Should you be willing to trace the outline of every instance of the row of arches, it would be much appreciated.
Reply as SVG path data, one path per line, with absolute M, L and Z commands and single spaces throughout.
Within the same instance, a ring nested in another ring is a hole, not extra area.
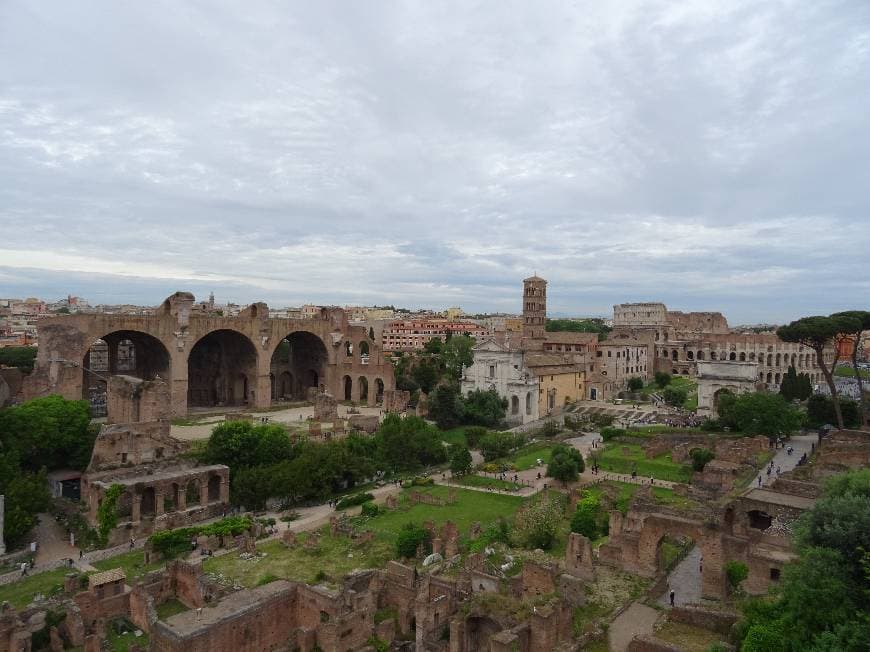
M 355 382 L 351 376 L 345 375 L 342 380 L 343 394 L 343 400 L 348 401 L 370 402 L 369 389 L 370 383 L 368 377 L 364 376 L 358 377 Z M 374 379 L 374 382 L 372 390 L 374 393 L 373 397 L 376 404 L 381 404 L 383 401 L 385 386 L 384 381 L 379 377 Z
M 510 415 L 519 415 L 521 400 L 518 395 L 512 395 L 510 399 Z M 533 409 L 533 398 L 531 392 L 527 392 L 525 396 L 524 403 L 525 415 L 532 415 Z
M 173 482 L 160 492 L 155 486 L 147 486 L 138 494 L 128 490 L 119 496 L 117 506 L 118 517 L 123 520 L 127 519 L 138 520 L 169 512 L 182 511 L 189 508 L 222 501 L 221 491 L 222 479 L 219 475 L 213 474 L 207 480 L 205 486 L 205 496 L 199 479 L 192 479 L 185 483 Z
M 219 329 L 206 334 L 192 346 L 187 357 L 187 405 L 193 407 L 238 406 L 255 404 L 256 396 L 256 379 L 258 375 L 258 350 L 250 339 L 236 330 Z M 159 339 L 144 332 L 119 330 L 106 334 L 93 342 L 82 359 L 82 397 L 90 401 L 96 412 L 105 411 L 106 389 L 105 376 L 124 373 L 149 381 L 159 377 L 171 383 L 172 365 L 169 351 Z M 270 363 L 271 399 L 306 399 L 309 389 L 321 387 L 329 360 L 326 347 L 319 337 L 307 331 L 296 331 L 283 338 L 273 352 Z M 359 347 L 368 356 L 368 345 Z
M 771 367 L 785 367 L 792 366 L 796 369 L 813 368 L 817 367 L 816 353 L 784 353 L 769 354 L 741 351 L 734 351 L 728 352 L 712 350 L 686 350 L 684 360 L 689 361 L 703 361 L 707 359 L 714 361 L 725 361 L 756 362 L 760 365 Z M 660 356 L 675 362 L 683 360 L 679 349 L 662 349 Z

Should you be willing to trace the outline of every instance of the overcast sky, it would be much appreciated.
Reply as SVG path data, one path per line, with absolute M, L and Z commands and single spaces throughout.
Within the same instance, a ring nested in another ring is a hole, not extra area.
M 783 320 L 870 305 L 870 1 L 723 1 L 399 2 L 119 1 L 87 2 L 0 0 L 0 296 L 84 296 L 93 303 L 156 303 L 178 288 L 237 302 L 385 304 L 520 311 L 520 280 L 534 272 L 548 279 L 551 314 L 608 314 L 615 302 L 663 300 L 673 309 L 723 311 L 732 323 Z

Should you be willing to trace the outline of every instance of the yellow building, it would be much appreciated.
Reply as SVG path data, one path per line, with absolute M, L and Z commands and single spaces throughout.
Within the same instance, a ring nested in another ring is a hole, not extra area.
M 540 417 L 557 412 L 567 404 L 583 399 L 585 395 L 586 374 L 583 364 L 566 364 L 565 356 L 556 354 L 526 354 L 526 366 L 539 380 L 538 394 L 539 412 Z

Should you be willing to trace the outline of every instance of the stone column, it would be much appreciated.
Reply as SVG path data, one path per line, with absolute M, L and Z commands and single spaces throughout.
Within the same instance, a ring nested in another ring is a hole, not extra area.
M 268 372 L 264 375 L 261 374 L 256 377 L 255 386 L 255 394 L 252 407 L 261 408 L 268 408 L 271 404 L 271 379 Z
M 186 490 L 186 485 L 179 485 L 178 499 L 176 507 L 176 511 L 182 512 L 187 509 L 186 499 L 187 501 Z
M 229 481 L 228 476 L 221 477 L 220 494 L 220 501 L 225 504 L 229 504 Z
M 376 398 L 377 389 L 375 380 L 367 377 L 369 383 L 368 388 L 368 392 L 367 405 L 370 407 L 374 407 L 377 405 Z
M 205 506 L 209 504 L 208 497 L 208 478 L 209 477 L 205 476 L 200 479 L 200 505 Z
M 134 492 L 132 493 L 131 510 L 131 520 L 134 524 L 140 522 L 141 518 L 141 495 Z
M 159 517 L 165 513 L 164 502 L 164 494 L 162 490 L 158 490 L 155 486 L 155 517 Z

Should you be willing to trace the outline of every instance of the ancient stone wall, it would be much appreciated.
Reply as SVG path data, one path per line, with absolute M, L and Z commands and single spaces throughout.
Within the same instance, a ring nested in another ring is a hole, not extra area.
M 668 620 L 683 623 L 718 633 L 726 636 L 730 634 L 733 624 L 738 620 L 739 616 L 736 612 L 706 609 L 695 606 L 678 606 L 671 609 L 668 614 Z
M 168 421 L 154 421 L 135 423 L 121 423 L 102 426 L 95 442 L 87 472 L 102 471 L 121 467 L 140 465 L 176 457 L 187 449 L 187 443 L 169 436 L 170 425 Z
M 169 422 L 171 418 L 171 392 L 168 383 L 159 378 L 147 381 L 127 375 L 112 375 L 107 384 L 107 424 L 125 424 L 139 422 Z

